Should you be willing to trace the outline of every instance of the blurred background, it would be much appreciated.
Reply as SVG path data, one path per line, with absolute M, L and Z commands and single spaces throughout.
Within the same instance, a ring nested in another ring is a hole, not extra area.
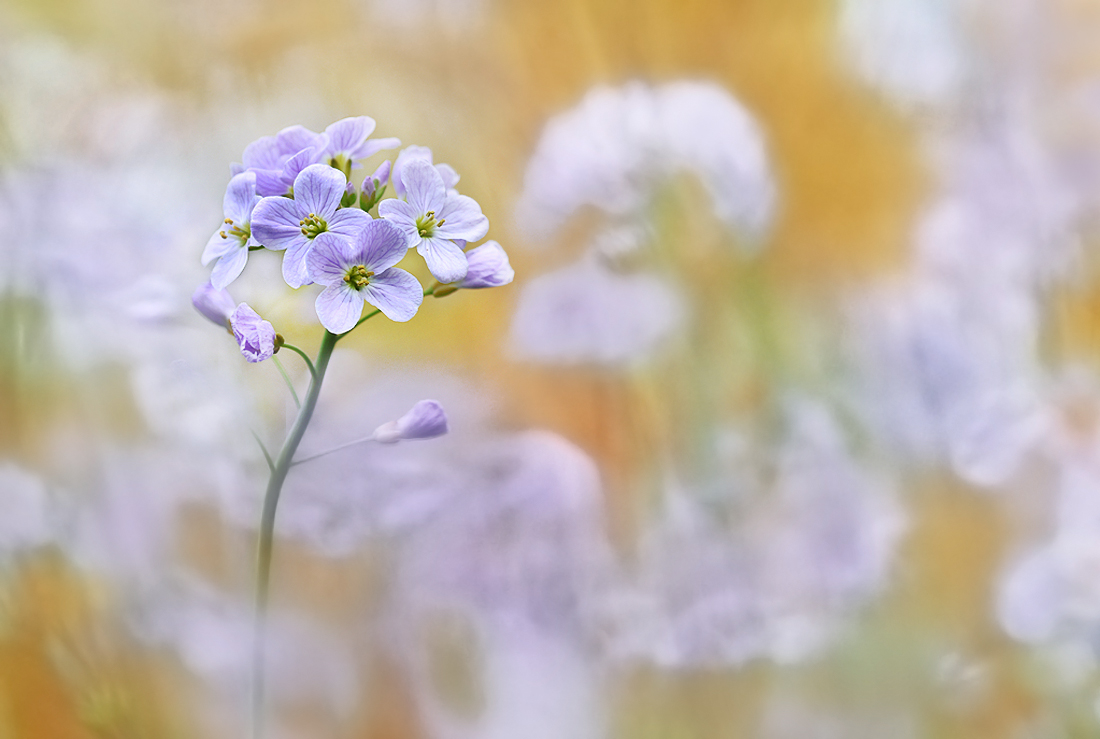
M 375 319 L 338 347 L 303 455 L 364 436 L 426 397 L 447 407 L 452 433 L 434 441 L 358 446 L 293 469 L 278 512 L 270 643 L 271 736 L 394 739 L 813 739 L 1096 736 L 1100 729 L 1100 302 L 1096 250 L 1100 206 L 1100 4 L 1087 0 L 191 0 L 0 0 L 0 739 L 241 737 L 246 729 L 253 546 L 266 468 L 252 433 L 277 449 L 294 409 L 273 363 L 246 365 L 232 340 L 191 309 L 190 293 L 209 278 L 198 257 L 218 223 L 230 165 L 251 141 L 297 123 L 318 131 L 344 116 L 372 115 L 379 135 L 430 147 L 481 205 L 517 273 L 511 286 L 430 299 L 408 325 Z M 311 354 L 321 340 L 311 288 L 287 289 L 275 256 L 261 251 L 231 290 Z M 308 378 L 293 355 L 283 359 L 301 389 Z M 402 263 L 428 284 L 422 263 Z

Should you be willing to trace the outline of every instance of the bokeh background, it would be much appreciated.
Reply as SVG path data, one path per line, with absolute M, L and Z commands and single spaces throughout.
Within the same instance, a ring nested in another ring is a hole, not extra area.
M 517 272 L 513 285 L 430 300 L 408 325 L 372 320 L 339 346 L 303 454 L 365 435 L 427 396 L 448 408 L 452 433 L 434 441 L 355 447 L 294 469 L 280 506 L 272 597 L 271 736 L 394 739 L 780 739 L 1092 737 L 1100 731 L 1100 330 L 1095 249 L 1100 202 L 1100 4 L 1087 0 L 209 0 L 1 0 L 0 26 L 0 739 L 239 737 L 246 731 L 252 549 L 266 469 L 252 433 L 277 448 L 294 409 L 273 363 L 246 365 L 230 338 L 192 311 L 190 293 L 208 278 L 198 256 L 217 224 L 229 168 L 250 141 L 297 123 L 318 131 L 343 116 L 372 115 L 379 135 L 427 146 L 462 175 L 460 190 L 478 200 Z M 311 288 L 287 289 L 274 256 L 260 251 L 232 289 L 300 347 L 320 344 Z M 302 387 L 302 366 L 290 355 L 283 361 Z

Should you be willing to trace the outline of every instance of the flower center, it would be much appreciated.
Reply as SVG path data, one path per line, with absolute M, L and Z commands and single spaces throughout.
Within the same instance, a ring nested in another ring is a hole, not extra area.
M 236 239 L 242 244 L 246 243 L 250 237 L 250 224 L 246 222 L 238 225 L 232 219 L 228 218 L 223 220 L 227 228 L 219 231 L 219 235 L 224 239 L 232 237 Z
M 434 236 L 435 228 L 441 226 L 445 223 L 445 219 L 436 220 L 434 211 L 429 211 L 416 220 L 416 225 L 419 235 L 423 238 L 430 238 Z
M 327 231 L 327 222 L 314 213 L 310 214 L 298 222 L 301 227 L 301 233 L 311 240 L 321 233 Z
M 369 284 L 369 278 L 373 277 L 375 273 L 366 269 L 364 265 L 357 265 L 350 268 L 344 276 L 343 281 L 357 291 L 361 289 Z

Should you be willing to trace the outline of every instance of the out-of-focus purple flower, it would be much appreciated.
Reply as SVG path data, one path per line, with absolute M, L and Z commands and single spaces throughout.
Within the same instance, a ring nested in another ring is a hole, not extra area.
M 198 287 L 192 295 L 192 303 L 196 310 L 209 320 L 219 326 L 228 328 L 230 319 L 235 309 L 235 303 L 227 290 L 217 288 L 208 282 Z
M 343 333 L 353 328 L 360 317 L 364 300 L 375 306 L 392 320 L 404 322 L 412 318 L 424 298 L 418 281 L 406 271 L 392 267 L 407 253 L 404 235 L 390 223 L 380 220 L 371 220 L 349 240 L 330 233 L 322 233 L 317 236 L 307 261 L 311 279 L 327 287 L 316 300 L 317 314 L 323 326 L 332 333 Z
M 307 166 L 323 161 L 328 140 L 326 136 L 297 125 L 283 129 L 275 136 L 264 136 L 246 147 L 243 158 L 245 169 L 256 173 L 257 193 L 262 196 L 286 196 L 298 173 Z
M 40 479 L 9 462 L 0 464 L 0 486 L 4 499 L 4 516 L 0 518 L 0 555 L 7 555 L 23 550 L 30 549 L 49 542 L 54 533 L 50 518 L 49 502 L 45 485 Z
M 466 254 L 454 240 L 475 241 L 485 236 L 488 230 L 488 219 L 482 214 L 480 206 L 472 198 L 448 191 L 439 172 L 426 161 L 414 159 L 404 166 L 405 200 L 388 199 L 379 204 L 380 214 L 399 228 L 406 236 L 410 248 L 415 247 L 424 258 L 433 276 L 443 284 L 463 279 L 468 269 Z
M 615 272 L 591 255 L 577 262 L 526 282 L 514 313 L 511 332 L 513 347 L 522 358 L 538 362 L 563 365 L 589 363 L 611 366 L 623 365 L 649 357 L 684 321 L 686 313 L 681 295 L 664 279 L 655 274 Z
M 448 421 L 443 407 L 436 400 L 421 400 L 415 404 L 413 408 L 397 420 L 388 422 L 378 427 L 374 432 L 373 437 L 375 441 L 383 443 L 395 443 L 402 440 L 434 438 L 448 433 Z
M 306 263 L 314 238 L 328 231 L 351 239 L 372 219 L 368 214 L 357 208 L 338 209 L 345 192 L 346 179 L 342 173 L 328 165 L 316 164 L 305 168 L 294 181 L 294 199 L 279 197 L 265 197 L 256 206 L 253 216 L 253 229 L 256 239 L 270 250 L 286 250 L 282 268 L 284 280 L 295 289 L 311 282 Z
M 507 254 L 497 241 L 491 240 L 465 253 L 468 263 L 468 270 L 466 276 L 457 285 L 464 289 L 476 289 L 502 286 L 511 283 L 514 278 L 514 271 L 510 265 Z
M 271 357 L 276 352 L 276 333 L 271 323 L 263 319 L 246 303 L 241 303 L 230 317 L 230 323 L 234 335 L 246 360 L 252 363 L 261 362 Z
M 348 165 L 352 168 L 360 166 L 356 161 L 370 156 L 379 151 L 400 146 L 400 140 L 396 138 L 369 139 L 370 134 L 375 130 L 376 122 L 368 116 L 346 118 L 332 124 L 326 128 L 327 145 L 324 152 L 332 166 L 341 169 Z
M 429 147 L 412 145 L 405 148 L 398 156 L 393 166 L 393 173 L 392 177 L 394 190 L 398 197 L 404 197 L 406 192 L 404 177 L 404 170 L 407 164 L 416 160 L 424 161 L 433 165 L 441 177 L 447 190 L 453 190 L 457 184 L 460 178 L 456 171 L 448 164 L 433 164 L 433 153 Z
M 234 176 L 229 183 L 223 200 L 224 224 L 209 238 L 200 261 L 204 266 L 217 259 L 211 275 L 211 283 L 217 288 L 224 288 L 240 275 L 246 264 L 250 247 L 259 244 L 252 236 L 250 223 L 253 211 L 260 199 L 256 191 L 256 173 L 247 171 Z

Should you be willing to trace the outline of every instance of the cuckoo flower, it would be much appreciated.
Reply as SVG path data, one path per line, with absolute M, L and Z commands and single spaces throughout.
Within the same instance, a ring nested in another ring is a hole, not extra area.
M 220 229 L 211 236 L 200 259 L 204 266 L 217 259 L 211 275 L 211 282 L 216 289 L 223 289 L 240 275 L 246 264 L 250 247 L 259 244 L 252 235 L 250 223 L 254 209 L 260 199 L 256 192 L 256 175 L 251 172 L 243 172 L 230 179 L 223 201 L 224 222 Z
M 380 214 L 404 232 L 410 248 L 415 247 L 424 258 L 433 276 L 441 283 L 448 283 L 463 279 L 467 273 L 467 259 L 462 249 L 454 240 L 475 241 L 485 236 L 488 230 L 488 219 L 482 214 L 480 206 L 472 198 L 447 190 L 440 174 L 431 164 L 422 160 L 411 160 L 404 167 L 405 200 L 387 199 L 378 204 Z
M 230 323 L 234 335 L 246 360 L 252 363 L 260 362 L 269 358 L 277 351 L 281 343 L 271 323 L 263 319 L 246 303 L 241 303 L 230 317 Z
M 509 284 L 513 281 L 515 272 L 511 267 L 506 253 L 499 243 L 494 240 L 490 240 L 466 253 L 468 264 L 468 270 L 466 276 L 456 286 L 465 289 L 475 289 L 497 287 Z
M 256 207 L 253 216 L 253 230 L 256 239 L 270 250 L 286 250 L 282 268 L 284 279 L 294 289 L 311 282 L 306 265 L 306 259 L 318 234 L 329 232 L 348 238 L 355 236 L 372 218 L 358 208 L 338 209 L 346 188 L 346 179 L 342 173 L 326 165 L 316 164 L 305 168 L 294 180 L 294 199 L 276 196 L 263 198 Z
M 376 125 L 375 120 L 367 116 L 346 118 L 330 125 L 326 129 L 327 145 L 324 151 L 328 163 L 346 173 L 350 168 L 360 166 L 355 164 L 355 160 L 366 158 L 381 150 L 397 148 L 401 143 L 398 138 L 368 139 Z
M 393 443 L 403 440 L 434 438 L 448 433 L 448 422 L 443 407 L 435 400 L 421 400 L 415 404 L 413 408 L 396 421 L 391 421 L 378 427 L 374 432 L 372 437 L 374 441 L 382 443 Z
M 403 270 L 393 267 L 407 252 L 405 236 L 387 221 L 371 220 L 349 240 L 329 233 L 319 234 L 307 259 L 311 279 L 327 287 L 316 300 L 317 314 L 323 326 L 334 335 L 353 329 L 361 315 L 364 300 L 378 308 L 391 320 L 404 322 L 412 318 L 423 299 L 421 286 L 413 276 Z
M 296 176 L 304 167 L 322 161 L 327 143 L 327 137 L 298 125 L 284 128 L 275 136 L 264 136 L 246 147 L 243 157 L 243 169 L 255 173 L 257 180 L 257 192 L 262 196 L 286 195 Z
M 404 168 L 410 161 L 421 160 L 433 165 L 433 153 L 429 147 L 410 145 L 399 154 L 393 166 L 393 187 L 398 197 L 404 197 L 406 190 L 403 177 Z M 440 174 L 448 191 L 454 189 L 460 178 L 456 171 L 449 164 L 438 164 L 433 166 Z
M 235 304 L 232 298 L 225 289 L 217 289 L 209 282 L 198 287 L 192 295 L 192 304 L 198 312 L 212 322 L 224 328 L 229 328 L 230 317 L 235 309 Z

